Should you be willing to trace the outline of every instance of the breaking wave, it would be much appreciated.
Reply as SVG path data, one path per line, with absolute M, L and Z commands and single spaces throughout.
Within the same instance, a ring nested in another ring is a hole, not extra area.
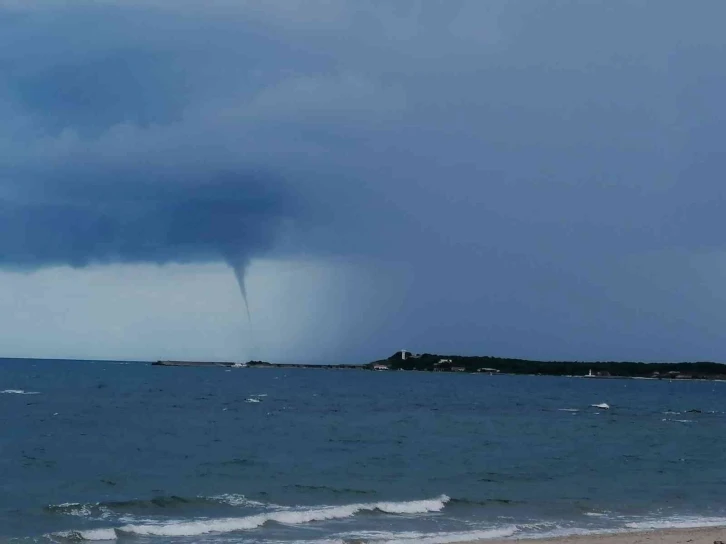
M 64 503 L 56 505 L 50 505 L 44 508 L 47 512 L 73 516 L 82 517 L 89 517 L 93 516 L 104 517 L 108 514 L 108 509 L 99 503 L 88 504 L 78 503 Z
M 276 508 L 283 509 L 284 507 L 249 499 L 243 495 L 233 494 L 224 494 L 211 497 L 208 500 L 229 505 L 229 506 L 242 507 L 257 507 Z
M 161 536 L 172 537 L 199 536 L 207 534 L 222 533 L 256 529 L 270 522 L 292 525 L 298 525 L 318 521 L 345 519 L 363 512 L 379 512 L 391 514 L 422 514 L 441 511 L 450 500 L 448 496 L 443 495 L 433 499 L 413 501 L 365 503 L 336 506 L 326 506 L 316 508 L 268 512 L 241 517 L 157 523 L 130 524 L 115 528 L 64 532 L 51 535 L 71 540 L 113 540 L 120 536 Z
M 116 540 L 117 534 L 114 529 L 87 529 L 89 530 L 75 531 L 69 531 L 54 533 L 52 536 L 72 541 L 101 541 Z
M 8 389 L 0 391 L 0 394 L 8 394 L 27 395 L 34 395 L 39 394 L 39 392 L 10 389 Z

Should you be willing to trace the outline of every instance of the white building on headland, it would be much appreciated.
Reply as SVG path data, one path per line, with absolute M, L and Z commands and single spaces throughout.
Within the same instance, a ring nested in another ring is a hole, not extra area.
M 421 355 L 419 354 L 415 354 L 406 350 L 400 350 L 399 352 L 401 355 L 401 359 L 404 360 L 413 359 L 417 359 L 421 357 Z

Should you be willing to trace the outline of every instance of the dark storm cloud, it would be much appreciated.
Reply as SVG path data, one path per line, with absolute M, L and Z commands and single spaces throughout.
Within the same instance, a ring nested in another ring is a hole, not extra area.
M 185 262 L 203 260 L 248 260 L 252 254 L 259 254 L 271 248 L 277 220 L 292 212 L 287 201 L 270 191 L 271 178 L 252 173 L 217 174 L 206 171 L 204 184 L 175 179 L 163 183 L 163 176 L 154 175 L 154 183 L 142 183 L 122 177 L 113 178 L 113 184 L 97 191 L 99 183 L 67 181 L 50 191 L 48 187 L 42 186 L 43 194 L 36 196 L 36 200 L 22 203 L 4 201 L 0 206 L 0 262 L 6 266 L 25 267 L 66 264 L 81 266 L 102 262 Z
M 227 132 L 220 143 L 213 126 L 184 126 L 184 112 L 195 103 L 201 106 L 227 92 L 239 97 L 254 90 L 239 88 L 227 72 L 237 69 L 248 72 L 261 62 L 251 51 L 254 45 L 277 49 L 264 39 L 234 38 L 231 25 L 222 22 L 211 28 L 187 22 L 182 16 L 135 8 L 81 6 L 75 8 L 35 5 L 18 13 L 11 9 L 3 11 L 2 32 L 6 46 L 0 58 L 4 107 L 9 122 L 2 134 L 5 166 L 0 184 L 0 261 L 6 266 L 31 268 L 61 264 L 81 266 L 97 262 L 156 262 L 228 259 L 232 262 L 247 262 L 251 256 L 269 250 L 280 221 L 291 214 L 294 196 L 269 166 L 234 158 L 246 149 L 224 149 L 236 136 Z M 137 140 L 138 131 L 161 131 L 155 143 Z M 226 59 L 207 58 L 226 46 L 233 50 Z M 240 20 L 234 32 L 244 31 L 245 23 Z M 181 141 L 176 137 L 176 127 L 180 127 Z M 173 40 L 166 43 L 165 31 Z M 200 92 L 209 86 L 214 92 Z
M 723 252 L 723 98 L 726 94 L 724 3 L 716 1 L 575 1 L 319 2 L 303 0 L 193 3 L 160 1 L 79 3 L 72 9 L 57 3 L 2 4 L 0 66 L 0 253 L 6 266 L 142 261 L 247 260 L 264 254 L 354 258 L 373 275 L 386 304 L 356 309 L 361 319 L 345 343 L 358 354 L 370 349 L 354 339 L 375 336 L 378 345 L 399 349 L 400 343 L 449 351 L 491 351 L 536 356 L 588 356 L 678 357 L 694 345 L 713 358 L 718 348 L 708 324 L 723 311 L 700 278 L 703 254 Z

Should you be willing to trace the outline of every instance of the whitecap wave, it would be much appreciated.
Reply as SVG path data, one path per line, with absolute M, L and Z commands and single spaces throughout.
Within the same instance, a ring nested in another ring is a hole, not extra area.
M 0 391 L 0 394 L 9 394 L 28 395 L 35 395 L 40 393 L 38 392 L 32 391 L 28 391 L 12 389 L 8 389 Z
M 93 515 L 93 509 L 99 506 L 98 503 L 91 504 L 75 503 L 63 503 L 56 505 L 52 505 L 46 508 L 53 512 L 57 512 L 72 516 L 83 517 L 89 517 Z
M 114 529 L 105 529 L 92 529 L 76 531 L 70 531 L 55 533 L 54 536 L 73 541 L 107 541 L 116 540 L 118 535 Z
M 282 506 L 265 503 L 249 499 L 243 495 L 233 494 L 223 494 L 210 497 L 209 498 L 214 501 L 226 504 L 230 506 L 253 507 L 261 508 L 263 507 L 268 508 L 283 509 Z
M 275 511 L 241 517 L 139 524 L 129 524 L 113 529 L 103 529 L 98 532 L 76 531 L 60 536 L 85 540 L 107 540 L 121 536 L 159 536 L 172 537 L 199 536 L 207 534 L 222 533 L 256 529 L 270 522 L 292 525 L 298 525 L 318 521 L 345 519 L 366 511 L 377 511 L 392 514 L 422 514 L 441 511 L 450 500 L 448 496 L 443 495 L 434 499 L 414 501 L 363 503 L 338 506 L 326 506 L 308 509 Z M 107 538 L 112 534 L 113 538 Z
M 415 514 L 431 512 L 437 512 L 443 509 L 446 503 L 450 501 L 449 496 L 443 495 L 437 498 L 425 500 L 402 502 L 381 502 L 368 505 L 360 505 L 362 510 L 377 510 L 388 513 L 397 514 Z

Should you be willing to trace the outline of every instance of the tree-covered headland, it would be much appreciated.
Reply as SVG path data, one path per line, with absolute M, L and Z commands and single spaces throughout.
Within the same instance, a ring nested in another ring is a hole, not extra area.
M 441 372 L 490 373 L 566 376 L 620 377 L 663 378 L 674 379 L 726 379 L 726 364 L 711 362 L 683 362 L 671 363 L 619 362 L 612 361 L 594 362 L 570 361 L 543 361 L 487 356 L 471 356 L 403 353 L 399 351 L 387 358 L 368 364 L 370 368 L 380 369 Z

